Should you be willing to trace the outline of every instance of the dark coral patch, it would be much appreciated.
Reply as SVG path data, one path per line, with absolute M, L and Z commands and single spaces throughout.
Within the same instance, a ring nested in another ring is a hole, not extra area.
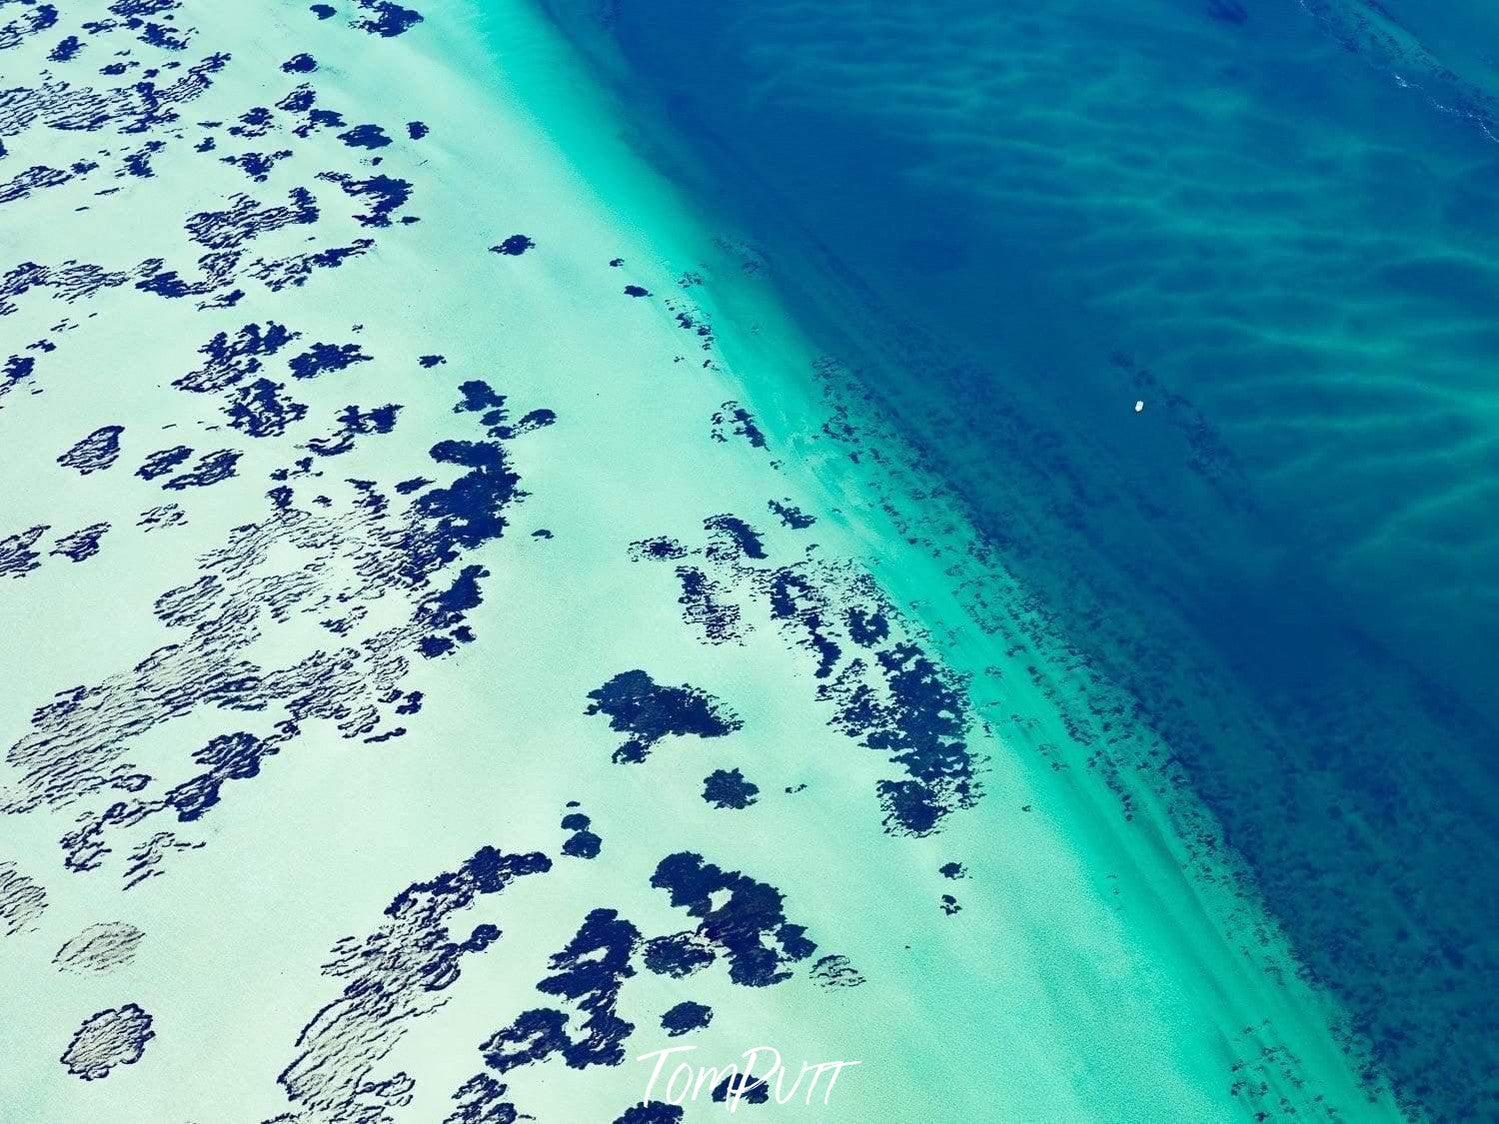
M 387 1097 L 399 1098 L 401 1092 L 376 1079 L 375 1066 L 402 1040 L 411 1020 L 430 1013 L 444 1003 L 444 992 L 459 980 L 463 958 L 482 953 L 501 937 L 497 925 L 463 920 L 471 909 L 482 908 L 481 897 L 500 894 L 517 878 L 549 872 L 552 863 L 543 853 L 507 854 L 485 845 L 455 871 L 444 871 L 428 880 L 411 884 L 389 903 L 381 926 L 364 938 L 347 937 L 339 942 L 323 972 L 345 981 L 341 995 L 317 1011 L 297 1038 L 297 1055 L 276 1078 L 292 1101 L 316 1104 L 345 1104 L 349 1089 L 361 1089 L 362 1104 L 395 1109 Z M 489 1124 L 507 1117 L 476 1116 L 467 1118 Z M 467 933 L 452 930 L 460 924 L 472 926 Z
M 190 458 L 193 452 L 191 446 L 179 445 L 153 452 L 136 471 L 136 475 L 144 479 L 149 480 L 168 473 L 179 464 Z
M 0 937 L 7 937 L 31 930 L 47 908 L 47 892 L 41 883 L 20 872 L 12 862 L 0 861 Z M 6 572 L 0 565 L 0 574 Z
M 64 944 L 53 957 L 53 962 L 61 972 L 101 975 L 110 973 L 130 963 L 136 955 L 136 949 L 145 935 L 140 929 L 126 922 L 98 922 L 90 925 Z
M 637 669 L 617 674 L 587 696 L 593 701 L 584 712 L 587 716 L 602 713 L 610 717 L 610 729 L 632 735 L 613 755 L 615 763 L 643 761 L 657 742 L 668 736 L 722 737 L 741 728 L 741 721 L 705 692 L 686 684 L 675 687 L 657 685 L 645 671 Z
M 205 767 L 205 771 L 174 787 L 165 794 L 165 802 L 174 810 L 179 821 L 188 822 L 197 819 L 219 802 L 221 788 L 226 781 L 252 778 L 258 775 L 263 759 L 279 752 L 278 745 L 242 731 L 215 737 L 193 753 L 193 763 Z
M 524 1118 L 513 1103 L 505 1100 L 509 1087 L 487 1074 L 479 1073 L 467 1079 L 452 1096 L 458 1107 L 444 1119 L 443 1124 L 512 1124 Z
M 592 859 L 597 857 L 601 849 L 601 838 L 595 833 L 586 830 L 575 833 L 565 841 L 562 847 L 562 853 L 567 856 L 585 859 Z
M 703 800 L 714 807 L 721 809 L 743 809 L 756 802 L 759 787 L 745 778 L 739 768 L 731 770 L 716 770 L 704 779 Z
M 672 1037 L 680 1036 L 693 1030 L 707 1027 L 711 1021 L 713 1013 L 711 1007 L 691 1001 L 682 1001 L 661 1015 L 660 1025 Z
M 610 909 L 592 910 L 568 945 L 550 958 L 551 974 L 537 983 L 537 991 L 567 1000 L 581 1019 L 573 1022 L 573 1012 L 550 1007 L 525 1011 L 509 1026 L 497 1032 L 480 1047 L 487 1065 L 501 1074 L 559 1053 L 571 1068 L 585 1068 L 592 1065 L 619 1065 L 625 1058 L 623 1042 L 635 1027 L 616 1014 L 616 1004 L 624 980 L 636 974 L 630 963 L 640 935 L 635 926 Z
M 701 630 L 704 642 L 715 645 L 742 642 L 747 628 L 742 620 L 742 609 L 732 598 L 732 590 L 697 566 L 678 566 L 675 571 L 681 587 L 678 603 L 683 606 L 682 615 L 684 622 Z
M 392 144 L 391 140 L 380 126 L 373 124 L 362 124 L 338 135 L 338 139 L 349 147 L 372 150 L 382 148 Z
M 277 163 L 292 156 L 292 149 L 282 149 L 271 153 L 250 152 L 220 158 L 222 163 L 237 167 L 255 182 L 265 182 Z M 206 150 L 212 149 L 211 139 Z
M 727 442 L 731 435 L 746 439 L 753 448 L 766 448 L 766 439 L 750 412 L 734 401 L 727 401 L 713 414 L 711 434 L 712 439 L 718 442 Z
M 845 615 L 845 621 L 849 636 L 855 643 L 866 648 L 881 643 L 889 637 L 890 632 L 889 621 L 885 614 L 878 609 L 870 609 L 860 606 L 850 606 Z
M 716 960 L 716 954 L 710 941 L 700 934 L 691 932 L 683 932 L 654 938 L 646 942 L 642 949 L 642 958 L 647 969 L 655 974 L 675 978 L 684 978 L 710 965 Z
M 282 396 L 283 385 L 263 378 L 252 383 L 235 388 L 225 409 L 232 427 L 256 438 L 282 435 L 288 426 L 306 415 L 308 407 Z
M 237 450 L 220 450 L 201 456 L 194 468 L 167 481 L 162 487 L 171 490 L 181 490 L 191 487 L 203 487 L 213 485 L 236 475 L 236 465 L 241 455 Z
M 25 530 L 0 539 L 0 576 L 20 577 L 36 569 L 39 564 L 40 554 L 33 548 L 44 532 L 48 529 L 47 525 L 35 525 Z
M 65 556 L 75 563 L 81 562 L 97 553 L 100 548 L 100 540 L 110 528 L 109 522 L 100 522 L 85 527 L 69 534 L 59 536 L 49 553 L 55 556 Z
M 731 1075 L 724 1078 L 712 1089 L 711 1100 L 716 1103 L 727 1103 L 732 1096 L 731 1111 L 742 1103 L 757 1104 L 767 1103 L 769 1099 L 769 1087 L 764 1078 L 745 1073 Z
M 152 1017 L 134 1002 L 121 1007 L 98 1011 L 86 1019 L 75 1033 L 60 1059 L 70 1073 L 86 1081 L 106 1078 L 116 1066 L 133 1064 L 140 1059 L 148 1041 L 155 1036 L 152 1026 Z
M 721 514 L 710 517 L 704 521 L 705 529 L 727 540 L 733 552 L 752 559 L 762 560 L 767 557 L 761 536 L 743 520 L 729 514 Z M 715 542 L 710 544 L 706 554 L 711 558 L 721 557 L 722 548 Z
M 48 56 L 49 61 L 58 62 L 65 62 L 70 61 L 78 55 L 82 49 L 82 41 L 76 36 L 68 36 L 59 42 Z
M 816 517 L 804 513 L 797 507 L 788 502 L 771 500 L 767 502 L 771 511 L 778 516 L 785 526 L 794 530 L 806 529 L 816 522 Z
M 502 409 L 505 403 L 505 396 L 498 394 L 487 382 L 475 379 L 466 381 L 458 386 L 463 398 L 453 408 L 454 413 L 477 412 Z M 499 417 L 492 419 L 487 416 L 484 420 L 486 424 L 495 424 Z
M 614 1121 L 613 1124 L 679 1124 L 684 1118 L 684 1110 L 680 1105 L 657 1101 L 649 1101 L 633 1105 Z
M 953 809 L 971 806 L 980 795 L 973 759 L 965 744 L 967 704 L 960 685 L 913 644 L 897 644 L 876 653 L 875 666 L 867 669 L 861 661 L 853 661 L 825 693 L 839 704 L 834 725 L 870 748 L 888 752 L 906 771 L 908 779 L 879 782 L 878 791 L 888 827 L 910 835 L 929 835 Z M 877 669 L 885 689 L 878 693 L 863 675 Z
M 866 982 L 865 978 L 850 962 L 846 956 L 834 954 L 821 957 L 815 962 L 810 973 L 814 981 L 824 988 L 844 988 L 860 986 Z
M 359 8 L 373 14 L 351 21 L 351 27 L 384 37 L 393 37 L 401 35 L 424 18 L 420 13 L 412 9 L 406 8 L 389 0 L 357 0 Z
M 174 380 L 173 385 L 183 390 L 199 393 L 215 392 L 235 384 L 262 369 L 262 357 L 274 355 L 299 335 L 274 322 L 267 322 L 264 327 L 257 323 L 245 324 L 232 339 L 226 332 L 220 332 L 197 350 L 207 358 L 200 367 Z
M 630 553 L 633 560 L 652 559 L 681 559 L 689 552 L 680 544 L 666 536 L 636 541 L 630 544 Z
M 107 425 L 99 428 L 81 439 L 57 458 L 57 463 L 86 475 L 112 467 L 120 453 L 120 437 L 125 428 L 119 425 Z
M 511 256 L 520 256 L 535 246 L 535 242 L 527 236 L 522 234 L 515 234 L 508 237 L 498 245 L 490 247 L 490 252 Z
M 570 813 L 563 817 L 560 825 L 563 829 L 573 833 L 563 844 L 562 851 L 565 856 L 587 859 L 596 858 L 601 851 L 602 839 L 590 829 L 590 818 L 582 813 Z
M 326 372 L 343 370 L 355 363 L 371 361 L 372 357 L 363 353 L 359 345 L 350 343 L 339 345 L 318 342 L 310 349 L 292 358 L 288 364 L 293 377 L 300 379 L 314 378 Z
M 372 200 L 367 213 L 353 215 L 354 221 L 365 227 L 390 227 L 391 215 L 409 200 L 412 190 L 412 183 L 383 175 L 377 175 L 365 180 L 358 180 L 344 173 L 332 172 L 320 172 L 318 178 L 337 183 L 348 196 L 358 199 L 367 198 Z
M 652 876 L 651 886 L 669 891 L 671 903 L 699 920 L 699 934 L 723 949 L 729 961 L 730 979 L 737 984 L 759 987 L 778 983 L 790 977 L 789 965 L 813 955 L 817 946 L 805 936 L 805 927 L 788 922 L 783 911 L 783 895 L 775 888 L 736 871 L 725 871 L 692 852 L 680 852 L 663 859 Z

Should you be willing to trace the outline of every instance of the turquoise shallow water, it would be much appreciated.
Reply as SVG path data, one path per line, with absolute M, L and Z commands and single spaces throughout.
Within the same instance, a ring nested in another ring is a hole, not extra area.
M 1493 934 L 1496 695 L 1499 415 L 1490 379 L 1496 345 L 1495 24 L 1488 9 L 1335 3 L 1081 3 L 1009 10 L 958 0 L 917 7 L 866 0 L 818 4 L 552 6 L 638 110 L 658 157 L 708 209 L 754 242 L 813 336 L 856 365 L 1089 666 L 1128 688 L 1134 713 L 1164 735 L 1285 923 L 1309 970 L 1341 995 L 1409 1096 L 1449 1119 L 1494 1112 Z
M 1064 4 L 1013 16 L 971 2 L 695 5 L 660 2 L 220 5 L 201 0 L 82 0 L 74 7 L 0 1 L 0 945 L 0 1122 L 146 1124 L 674 1124 L 722 1117 L 1003 1122 L 1467 1119 L 1493 1114 L 1488 747 L 1492 746 L 1489 327 L 1491 121 L 1485 20 L 1346 4 Z M 720 1068 L 759 1044 L 781 1051 L 790 1073 L 742 1095 Z M 795 1068 L 858 1061 L 810 1096 Z M 682 1048 L 691 1087 L 647 1060 Z

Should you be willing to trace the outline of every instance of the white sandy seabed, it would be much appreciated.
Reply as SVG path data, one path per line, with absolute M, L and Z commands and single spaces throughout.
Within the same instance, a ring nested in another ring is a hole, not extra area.
M 620 991 L 618 1014 L 635 1025 L 622 1065 L 569 1069 L 558 1056 L 505 1074 L 506 1098 L 542 1122 L 612 1121 L 646 1092 L 648 1051 L 691 1043 L 695 1062 L 724 1065 L 752 1045 L 774 1045 L 789 1063 L 853 1060 L 830 1095 L 738 1109 L 758 1116 L 847 1121 L 1125 1121 L 1396 1117 L 1386 1092 L 1361 1082 L 1329 1002 L 1298 979 L 1292 957 L 1223 855 L 1189 857 L 1201 818 L 1130 774 L 1089 769 L 1047 693 L 1066 696 L 1070 674 L 1028 637 L 1022 592 L 970 552 L 967 534 L 866 405 L 840 416 L 862 445 L 824 430 L 848 385 L 775 307 L 746 247 L 708 231 L 619 137 L 612 110 L 561 41 L 524 6 L 448 5 L 400 37 L 371 36 L 293 5 L 184 5 L 176 22 L 198 29 L 183 59 L 232 54 L 152 161 L 153 177 L 67 182 L 0 207 L 2 264 L 80 260 L 124 270 L 153 255 L 190 261 L 181 222 L 245 192 L 268 202 L 303 184 L 328 203 L 314 233 L 359 237 L 319 170 L 372 171 L 329 130 L 258 138 L 257 148 L 293 150 L 262 183 L 193 150 L 200 128 L 280 99 L 302 77 L 279 66 L 299 51 L 315 56 L 318 103 L 396 136 L 379 170 L 412 181 L 415 224 L 382 229 L 370 251 L 276 293 L 251 280 L 236 307 L 204 310 L 118 285 L 68 304 L 50 292 L 23 293 L 0 325 L 8 352 L 54 333 L 31 384 L 0 400 L 4 533 L 111 521 L 99 555 L 77 565 L 56 557 L 0 586 L 6 744 L 26 736 L 35 708 L 74 684 L 99 684 L 180 637 L 151 613 L 160 594 L 199 579 L 202 556 L 268 513 L 267 476 L 348 404 L 401 403 L 399 423 L 295 484 L 299 496 L 436 473 L 426 450 L 457 432 L 458 383 L 481 378 L 507 397 L 512 417 L 545 406 L 558 421 L 507 443 L 526 495 L 506 509 L 507 532 L 466 559 L 487 568 L 473 642 L 441 660 L 416 660 L 401 685 L 426 697 L 403 737 L 370 745 L 318 718 L 199 821 L 170 825 L 184 843 L 153 876 L 125 890 L 121 857 L 169 817 L 121 828 L 96 870 L 67 871 L 57 839 L 122 795 L 93 789 L 0 818 L 0 863 L 47 898 L 0 928 L 0 1120 L 39 1124 L 446 1119 L 458 1086 L 484 1067 L 478 1045 L 525 1010 L 554 1002 L 533 988 L 591 908 L 614 908 L 648 934 L 690 925 L 648 881 L 663 855 L 686 850 L 775 886 L 819 950 L 784 983 L 758 989 L 731 985 L 722 962 L 684 981 L 637 970 Z M 972 682 L 971 750 L 985 757 L 984 798 L 922 838 L 884 833 L 875 786 L 899 769 L 830 725 L 811 656 L 772 622 L 765 598 L 742 595 L 740 638 L 713 644 L 683 614 L 674 564 L 631 559 L 630 543 L 661 535 L 701 550 L 705 519 L 724 512 L 755 525 L 773 565 L 811 558 L 832 576 L 872 572 L 926 648 Z M 504 936 L 327 1081 L 327 1097 L 291 1101 L 276 1076 L 298 1055 L 298 1034 L 346 985 L 319 970 L 341 937 L 374 933 L 398 891 L 458 866 L 483 845 L 552 855 L 554 867 L 448 919 L 455 935 L 492 920 Z M 292 387 L 309 414 L 282 436 L 250 441 L 225 426 L 220 400 L 172 388 L 211 334 L 270 319 L 320 341 L 355 341 L 373 360 Z M 706 690 L 744 724 L 723 739 L 666 738 L 643 764 L 610 764 L 622 736 L 585 712 L 588 691 L 630 668 Z M 110 752 L 167 787 L 190 775 L 190 751 L 226 729 L 266 730 L 275 716 L 230 714 L 205 703 L 120 741 Z M 133 1002 L 151 1015 L 153 1032 L 139 1060 L 85 1081 L 58 1061 L 85 1017 Z M 0 175 L 137 147 L 108 125 L 86 133 L 34 127 L 10 138 Z M 169 495 L 131 472 L 153 448 L 242 449 L 234 479 Z M 88 924 L 122 920 L 144 932 L 134 959 L 109 974 L 60 972 L 53 954 Z M 264 623 L 245 659 L 283 667 L 331 640 L 307 610 Z M 98 81 L 104 52 L 74 71 L 44 61 L 54 38 L 35 35 L 3 57 L 7 85 Z M 85 432 L 123 424 L 121 463 L 81 477 L 54 458 Z M 761 790 L 748 809 L 713 809 L 701 797 L 706 774 L 737 766 Z M 604 843 L 597 860 L 558 857 L 566 802 L 577 801 Z M 714 1008 L 711 1026 L 679 1040 L 657 1029 L 660 1012 L 688 996 Z M 818 987 L 809 966 L 825 953 L 845 956 L 862 986 Z M 256 238 L 257 256 L 323 247 L 294 225 Z M 355 635 L 410 614 L 408 592 L 376 599 Z M 299 573 L 308 561 L 287 545 L 257 561 L 260 574 Z M 381 1101 L 378 1083 L 401 1071 L 415 1084 L 361 1116 L 334 1105 Z M 764 448 L 720 425 L 728 402 L 754 416 Z M 24 769 L 0 771 L 0 794 L 13 810 L 28 805 Z M 818 519 L 808 530 L 785 528 L 766 507 L 776 499 Z M 176 501 L 186 522 L 146 530 L 140 511 Z M 974 626 L 963 581 L 982 582 L 991 631 Z M 516 232 L 537 244 L 519 257 L 486 250 Z M 725 1112 L 702 1096 L 685 1106 L 687 1121 Z M 715 330 L 712 347 L 677 319 L 682 311 Z M 408 142 L 410 119 L 432 131 Z

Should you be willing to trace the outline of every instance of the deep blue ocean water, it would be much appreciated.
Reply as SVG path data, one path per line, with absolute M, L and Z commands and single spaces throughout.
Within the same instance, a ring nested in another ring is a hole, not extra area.
M 1499 141 L 1499 14 L 1475 4 L 1377 6 L 1372 0 L 1069 0 L 1042 6 L 956 0 L 759 0 L 706 6 L 681 0 L 619 0 L 557 17 L 581 39 L 602 35 L 626 59 L 625 91 L 685 188 L 755 240 L 809 334 L 857 367 L 1087 663 L 1134 693 L 1135 720 L 1159 731 L 1252 869 L 1310 971 L 1339 995 L 1406 1097 L 1445 1120 L 1499 1117 L 1495 852 L 1496 643 L 1499 639 Z

